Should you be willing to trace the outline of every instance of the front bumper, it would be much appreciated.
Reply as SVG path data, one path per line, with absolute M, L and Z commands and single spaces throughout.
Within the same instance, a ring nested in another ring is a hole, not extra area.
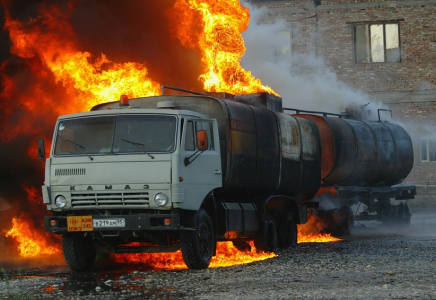
M 85 217 L 92 217 L 92 221 L 96 220 L 125 219 L 125 226 L 121 227 L 103 227 L 95 228 L 92 226 L 80 227 L 70 231 L 71 225 L 68 225 L 67 216 L 44 216 L 44 226 L 45 230 L 57 233 L 89 231 L 93 232 L 114 231 L 150 231 L 173 230 L 190 230 L 186 228 L 183 228 L 180 224 L 180 214 L 155 214 L 139 213 L 141 214 L 129 215 L 111 215 L 107 216 L 97 215 L 89 215 Z M 171 225 L 165 225 L 165 219 L 171 219 Z M 57 223 L 57 226 L 52 226 L 52 223 Z

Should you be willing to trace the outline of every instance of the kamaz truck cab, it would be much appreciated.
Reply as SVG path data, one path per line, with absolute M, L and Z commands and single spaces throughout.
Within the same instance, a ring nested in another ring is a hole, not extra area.
M 62 244 L 66 261 L 73 270 L 87 270 L 93 263 L 97 253 L 154 252 L 171 252 L 182 248 L 184 258 L 189 268 L 203 268 L 207 266 L 215 250 L 216 243 L 211 218 L 200 206 L 211 192 L 222 185 L 219 136 L 216 121 L 196 112 L 176 109 L 171 101 L 158 102 L 155 109 L 136 108 L 129 105 L 127 97 L 123 96 L 119 106 L 114 108 L 60 116 L 56 125 L 49 157 L 46 161 L 45 184 L 43 188 L 43 200 L 52 215 L 45 217 L 45 229 L 62 235 Z M 132 241 L 139 242 L 136 246 L 124 246 Z M 202 229 L 194 236 L 198 227 Z

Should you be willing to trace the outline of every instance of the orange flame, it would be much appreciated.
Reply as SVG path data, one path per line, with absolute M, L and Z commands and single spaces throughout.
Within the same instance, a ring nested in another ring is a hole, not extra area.
M 210 268 L 226 267 L 244 264 L 268 259 L 278 256 L 272 252 L 265 252 L 257 250 L 253 241 L 248 241 L 251 249 L 246 251 L 242 251 L 233 246 L 233 242 L 217 242 L 217 255 L 213 257 L 210 264 Z M 130 263 L 145 264 L 154 269 L 185 269 L 187 268 L 183 260 L 182 254 L 180 250 L 173 253 L 150 253 L 128 254 L 114 254 L 110 257 L 115 261 L 121 263 Z M 333 237 L 330 234 L 320 233 L 324 227 L 323 221 L 312 214 L 308 216 L 308 223 L 298 225 L 298 243 L 319 243 L 340 241 L 341 239 Z M 138 243 L 131 243 L 132 246 Z
M 255 248 L 253 241 L 248 241 L 252 249 L 245 251 L 238 250 L 231 242 L 217 242 L 217 255 L 213 257 L 210 264 L 210 268 L 226 267 L 244 264 L 269 259 L 277 256 L 275 253 L 259 251 Z M 154 269 L 187 269 L 180 250 L 173 253 L 156 253 L 134 254 L 113 254 L 111 257 L 117 262 L 121 263 L 125 262 L 146 264 Z
M 118 100 L 121 94 L 126 94 L 130 97 L 151 96 L 160 94 L 160 85 L 149 78 L 147 69 L 144 65 L 135 62 L 119 63 L 112 62 L 103 54 L 92 62 L 93 58 L 89 52 L 82 52 L 77 50 L 73 42 L 75 38 L 71 26 L 64 20 L 65 16 L 54 5 L 49 9 L 40 11 L 39 19 L 32 19 L 26 24 L 12 19 L 7 12 L 4 28 L 8 30 L 12 41 L 11 53 L 23 58 L 29 59 L 36 57 L 41 60 L 43 66 L 49 70 L 51 75 L 45 69 L 39 70 L 38 75 L 44 77 L 54 76 L 55 82 L 60 83 L 64 86 L 68 95 L 64 98 L 68 99 L 67 112 L 87 110 L 97 104 Z
M 318 217 L 309 213 L 307 223 L 298 225 L 298 243 L 321 242 L 331 242 L 340 241 L 341 239 L 334 237 L 327 233 L 321 233 L 324 228 L 324 224 L 322 220 Z
M 233 94 L 241 94 L 266 92 L 279 96 L 270 87 L 265 86 L 248 71 L 244 70 L 240 65 L 240 61 L 245 52 L 244 41 L 240 33 L 246 30 L 249 22 L 249 10 L 241 5 L 239 0 L 218 1 L 214 0 L 177 0 L 173 8 L 167 12 L 173 25 L 173 33 L 181 42 L 185 46 L 200 50 L 205 73 L 199 76 L 199 80 L 203 82 L 205 90 L 211 92 L 225 92 Z M 200 18 L 201 30 L 198 29 L 198 18 Z
M 22 257 L 33 257 L 44 254 L 55 254 L 60 252 L 59 248 L 55 246 L 50 246 L 47 241 L 47 237 L 43 234 L 39 233 L 32 225 L 34 224 L 29 224 L 28 220 L 26 216 L 22 214 L 19 218 L 13 218 L 12 223 L 13 227 L 6 233 L 5 237 L 11 237 L 15 238 L 19 243 L 18 248 Z
M 12 219 L 12 228 L 8 230 L 5 236 L 15 238 L 19 244 L 18 249 L 21 257 L 33 257 L 44 254 L 55 254 L 61 252 L 60 247 L 57 243 L 57 240 L 53 240 L 53 236 L 47 232 L 40 232 L 38 228 L 42 227 L 41 221 L 43 220 L 43 216 L 41 212 L 43 206 L 42 199 L 39 192 L 35 188 L 30 186 L 27 183 L 22 186 L 27 193 L 27 197 L 29 206 L 29 213 L 22 212 L 19 217 Z M 37 218 L 37 222 L 33 220 Z

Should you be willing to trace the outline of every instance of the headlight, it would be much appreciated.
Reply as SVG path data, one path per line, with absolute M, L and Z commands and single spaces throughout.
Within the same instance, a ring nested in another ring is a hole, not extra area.
M 163 193 L 159 193 L 157 194 L 156 194 L 154 199 L 156 204 L 159 206 L 165 206 L 168 202 L 168 197 Z
M 57 197 L 56 195 L 55 202 L 56 206 L 60 208 L 64 208 L 65 207 L 67 202 L 66 198 L 62 195 L 58 195 Z

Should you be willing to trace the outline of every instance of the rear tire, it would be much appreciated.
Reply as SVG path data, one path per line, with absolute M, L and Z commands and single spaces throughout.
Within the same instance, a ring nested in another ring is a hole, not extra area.
M 264 221 L 262 230 L 259 239 L 255 243 L 256 248 L 268 252 L 273 252 L 277 250 L 278 246 L 278 240 L 277 229 L 278 227 L 277 222 L 272 215 L 265 211 L 264 217 Z
M 341 209 L 336 208 L 325 212 L 323 217 L 324 225 L 323 233 L 327 233 L 333 236 L 338 237 L 349 237 L 351 234 L 351 230 L 354 226 L 354 215 L 351 209 L 346 206 L 339 208 Z
M 284 243 L 285 247 L 296 247 L 297 245 L 297 236 L 298 232 L 296 224 L 294 220 L 294 216 L 292 211 L 286 214 L 283 220 L 284 230 Z
M 410 222 L 411 216 L 408 205 L 405 203 L 401 203 L 398 205 L 396 219 L 398 225 L 402 227 L 408 227 L 410 226 Z
M 343 230 L 344 236 L 351 236 L 353 228 L 354 228 L 354 214 L 350 207 L 347 207 L 345 206 L 341 208 L 341 213 L 345 216 L 345 220 L 343 226 Z
M 204 269 L 208 268 L 215 249 L 215 235 L 213 225 L 208 213 L 204 210 L 200 210 L 197 214 L 197 225 L 195 231 L 183 231 L 181 234 L 181 249 L 183 258 L 185 263 L 189 269 Z
M 92 239 L 81 234 L 73 234 L 63 234 L 62 239 L 62 245 L 63 249 L 64 257 L 67 263 L 71 270 L 79 272 L 89 270 L 95 262 L 96 254 L 96 250 L 93 245 Z

